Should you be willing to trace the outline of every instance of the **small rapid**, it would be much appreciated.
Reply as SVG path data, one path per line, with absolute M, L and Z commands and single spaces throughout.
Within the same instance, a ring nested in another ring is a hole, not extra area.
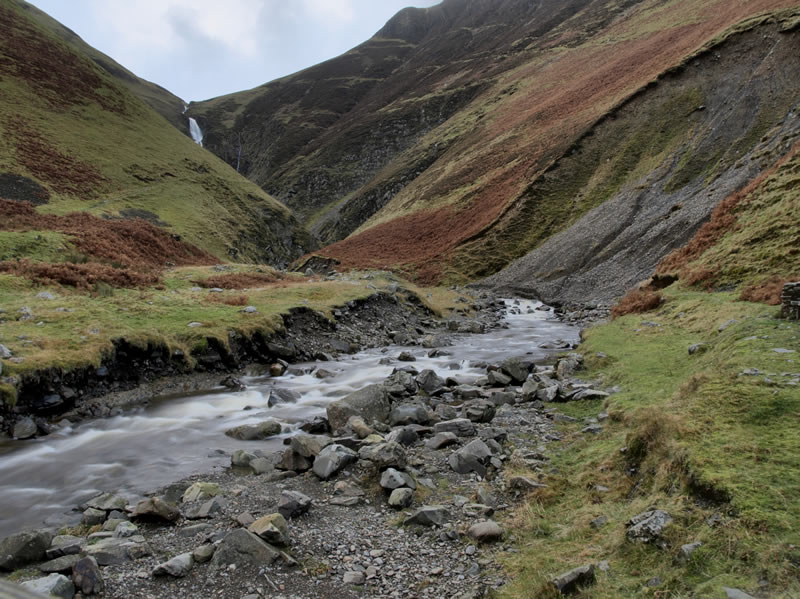
M 409 364 L 395 360 L 400 351 L 410 351 L 417 359 L 411 363 L 417 370 L 432 369 L 442 376 L 454 376 L 467 384 L 486 374 L 485 365 L 522 354 L 538 362 L 561 350 L 552 348 L 579 342 L 579 328 L 559 321 L 552 312 L 537 302 L 506 299 L 506 328 L 499 328 L 483 334 L 452 334 L 452 345 L 441 349 L 444 355 L 428 357 L 429 351 L 416 346 L 393 346 L 369 349 L 331 361 L 294 365 L 293 373 L 276 378 L 264 376 L 239 377 L 248 389 L 237 393 L 225 389 L 193 394 L 155 398 L 147 407 L 102 420 L 87 421 L 58 430 L 49 436 L 28 441 L 0 442 L 0 537 L 45 523 L 61 524 L 66 513 L 100 492 L 113 491 L 132 498 L 187 476 L 229 466 L 231 453 L 238 449 L 273 451 L 281 449 L 285 438 L 298 432 L 300 424 L 317 416 L 324 416 L 327 403 L 388 377 L 394 368 Z M 266 441 L 241 441 L 225 436 L 225 431 L 235 426 L 260 422 L 270 418 L 283 423 L 283 433 Z M 272 389 L 289 389 L 301 395 L 297 403 L 267 406 Z M 320 368 L 333 374 L 321 380 L 312 374 Z M 380 363 L 388 356 L 392 364 Z

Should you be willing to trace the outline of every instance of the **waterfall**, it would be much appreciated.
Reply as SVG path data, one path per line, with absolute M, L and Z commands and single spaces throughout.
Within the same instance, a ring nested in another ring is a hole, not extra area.
M 191 136 L 194 142 L 198 144 L 202 147 L 203 145 L 203 133 L 200 127 L 195 119 L 189 116 L 189 128 Z

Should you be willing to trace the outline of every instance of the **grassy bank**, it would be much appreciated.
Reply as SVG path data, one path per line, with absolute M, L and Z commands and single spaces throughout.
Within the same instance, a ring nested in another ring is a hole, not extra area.
M 91 293 L 66 286 L 34 285 L 28 279 L 0 273 L 0 320 L 3 324 L 0 341 L 14 353 L 14 359 L 3 361 L 3 377 L 18 376 L 43 368 L 58 367 L 66 370 L 87 365 L 99 365 L 103 356 L 112 350 L 112 341 L 121 338 L 141 346 L 153 341 L 189 355 L 193 349 L 204 346 L 211 337 L 226 344 L 230 330 L 245 334 L 273 332 L 283 326 L 281 316 L 294 307 L 303 306 L 330 316 L 332 308 L 352 300 L 366 297 L 399 280 L 387 273 L 353 273 L 335 280 L 324 280 L 291 274 L 280 274 L 267 267 L 235 265 L 223 267 L 186 267 L 167 270 L 157 287 L 125 289 L 99 284 Z M 456 306 L 457 292 L 445 290 L 427 290 L 407 285 L 437 313 L 444 314 Z M 6 380 L 0 388 L 7 402 L 13 400 L 13 386 Z M 254 313 L 242 312 L 248 305 L 257 309 Z M 23 317 L 26 308 L 31 317 Z
M 738 301 L 734 294 L 666 290 L 666 303 L 657 312 L 626 316 L 588 331 L 582 347 L 589 368 L 581 376 L 620 389 L 604 403 L 574 402 L 558 407 L 579 421 L 563 425 L 564 441 L 553 446 L 556 452 L 545 480 L 549 484 L 513 515 L 521 552 L 507 561 L 515 581 L 502 595 L 508 598 L 551 596 L 547 581 L 555 575 L 580 565 L 608 560 L 610 568 L 580 597 L 725 597 L 722 586 L 739 588 L 757 596 L 800 597 L 800 450 L 800 386 L 800 323 L 780 320 L 774 307 Z M 667 549 L 633 544 L 625 540 L 625 523 L 634 516 L 653 507 L 667 510 L 675 520 L 666 531 Z M 604 411 L 610 415 L 600 435 L 582 434 L 583 420 Z M 681 544 L 703 542 L 687 561 L 679 558 Z M 603 515 L 609 521 L 598 528 L 589 523 Z M 687 347 L 697 343 L 705 344 L 691 356 Z

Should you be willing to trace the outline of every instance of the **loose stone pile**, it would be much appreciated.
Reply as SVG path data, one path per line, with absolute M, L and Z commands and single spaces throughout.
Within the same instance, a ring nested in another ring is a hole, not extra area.
M 800 282 L 792 282 L 784 285 L 781 296 L 782 310 L 782 315 L 784 318 L 797 320 L 800 319 Z

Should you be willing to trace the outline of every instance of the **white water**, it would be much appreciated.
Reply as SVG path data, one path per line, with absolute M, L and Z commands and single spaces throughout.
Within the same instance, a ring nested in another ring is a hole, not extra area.
M 199 125 L 195 119 L 191 117 L 188 118 L 190 134 L 194 142 L 203 147 L 203 133 Z
M 336 374 L 322 381 L 311 375 L 279 377 L 243 377 L 247 390 L 236 394 L 225 390 L 155 400 L 150 407 L 107 419 L 88 421 L 43 438 L 29 441 L 0 443 L 0 537 L 41 524 L 46 518 L 55 524 L 64 521 L 64 513 L 102 491 L 121 492 L 133 501 L 141 493 L 194 474 L 230 465 L 230 453 L 237 449 L 281 450 L 283 439 L 297 432 L 299 424 L 315 416 L 324 415 L 327 403 L 365 386 L 382 381 L 395 367 L 407 364 L 379 365 L 381 357 L 395 358 L 402 350 L 411 351 L 418 359 L 411 364 L 420 371 L 429 367 L 444 377 L 455 376 L 467 383 L 484 375 L 486 370 L 472 365 L 481 362 L 497 363 L 507 357 L 525 355 L 535 360 L 543 360 L 554 351 L 540 348 L 541 343 L 561 339 L 573 344 L 578 341 L 578 329 L 554 319 L 552 312 L 535 311 L 538 303 L 521 300 L 506 317 L 508 327 L 480 335 L 453 335 L 453 345 L 443 349 L 451 355 L 430 359 L 422 348 L 394 346 L 372 349 L 334 361 L 299 366 L 319 366 Z M 268 418 L 283 422 L 284 434 L 264 442 L 243 442 L 225 436 L 224 431 L 234 426 L 262 421 Z M 272 387 L 288 388 L 302 394 L 297 404 L 266 406 Z

